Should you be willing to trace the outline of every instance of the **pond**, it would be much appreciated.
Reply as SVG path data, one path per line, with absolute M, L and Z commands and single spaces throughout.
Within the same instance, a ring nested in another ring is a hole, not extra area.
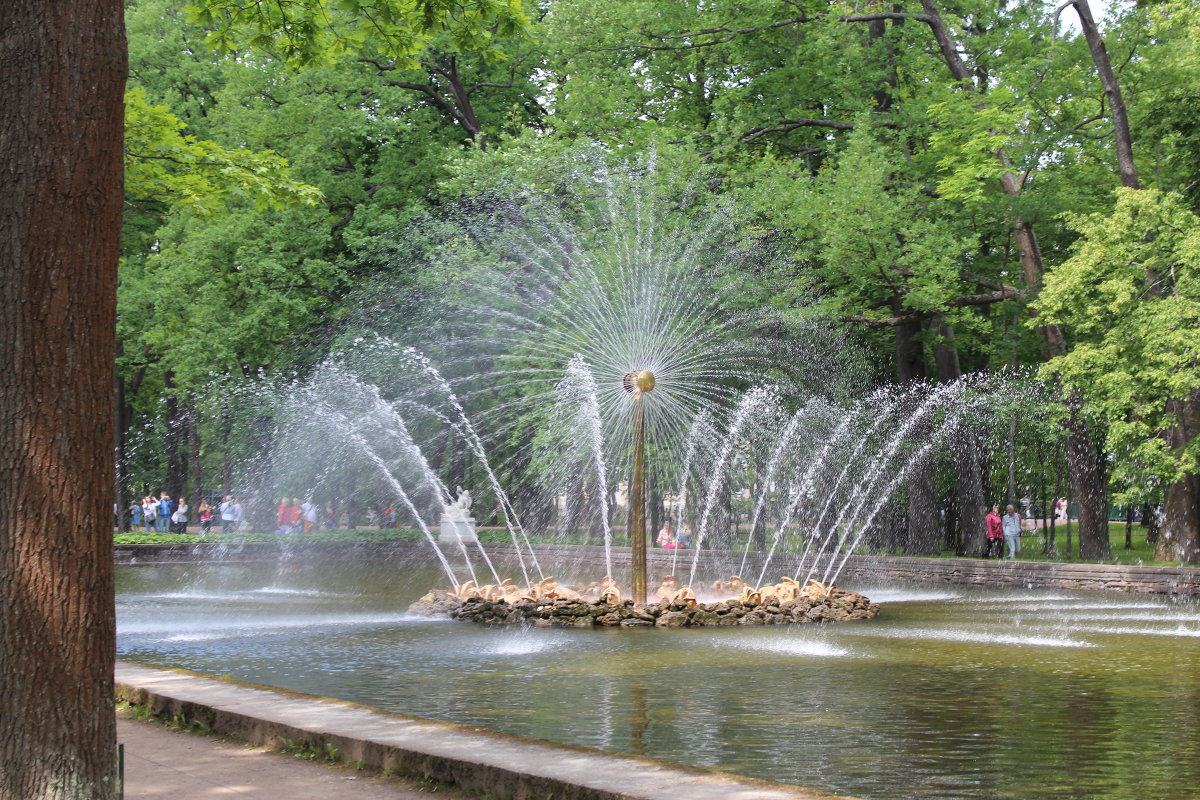
M 436 570 L 379 563 L 367 566 L 167 565 L 118 567 L 118 655 L 121 659 L 181 667 L 417 715 L 623 753 L 643 755 L 879 800 L 899 798 L 1195 798 L 1200 772 L 1200 607 L 1163 598 L 1112 594 L 850 585 L 884 606 L 878 619 L 868 623 L 814 626 L 662 630 L 494 629 L 407 616 L 407 604 L 439 581 Z

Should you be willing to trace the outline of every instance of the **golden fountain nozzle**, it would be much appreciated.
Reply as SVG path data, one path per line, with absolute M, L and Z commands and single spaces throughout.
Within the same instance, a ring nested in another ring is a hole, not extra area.
M 647 393 L 653 390 L 656 384 L 656 380 L 654 375 L 650 370 L 631 371 L 623 377 L 623 386 L 626 392 L 632 393 L 636 390 L 642 393 Z

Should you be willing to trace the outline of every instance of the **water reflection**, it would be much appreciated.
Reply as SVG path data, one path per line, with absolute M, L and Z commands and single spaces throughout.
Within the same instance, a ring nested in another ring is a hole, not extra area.
M 888 602 L 877 622 L 849 626 L 653 631 L 494 629 L 409 617 L 402 609 L 437 578 L 429 572 L 377 565 L 365 567 L 292 567 L 285 573 L 259 566 L 122 567 L 118 574 L 119 651 L 122 658 L 180 666 L 401 711 L 616 751 L 659 757 L 871 798 L 1188 798 L 1200 782 L 1200 616 L 1195 604 L 1114 595 L 1020 592 L 932 591 L 919 587 L 851 587 Z

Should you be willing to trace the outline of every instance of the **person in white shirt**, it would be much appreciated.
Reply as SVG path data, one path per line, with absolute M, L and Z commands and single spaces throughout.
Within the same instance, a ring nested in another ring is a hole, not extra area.
M 303 526 L 303 534 L 309 534 L 315 528 L 317 520 L 317 512 L 318 510 L 316 505 L 311 497 L 307 497 L 301 507 Z
M 1013 560 L 1019 551 L 1021 526 L 1021 517 L 1015 510 L 1013 505 L 1009 504 L 1006 508 L 1006 512 L 1002 519 L 1002 524 L 1007 550 L 1007 559 Z

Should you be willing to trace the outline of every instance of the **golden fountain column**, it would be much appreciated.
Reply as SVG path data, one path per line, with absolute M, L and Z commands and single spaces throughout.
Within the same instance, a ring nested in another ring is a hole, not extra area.
M 646 494 L 645 479 L 645 436 L 643 396 L 654 389 L 655 377 L 649 369 L 628 373 L 623 380 L 625 389 L 633 395 L 633 405 L 632 478 L 630 490 L 631 560 L 631 596 L 635 603 L 644 604 L 647 599 L 647 547 L 645 501 Z

